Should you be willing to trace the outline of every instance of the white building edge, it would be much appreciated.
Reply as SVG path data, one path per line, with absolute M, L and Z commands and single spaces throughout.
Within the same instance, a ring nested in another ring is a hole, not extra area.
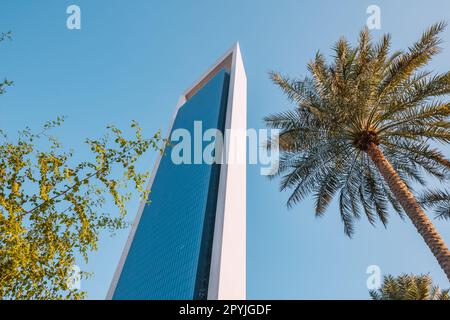
M 208 300 L 244 300 L 246 296 L 246 135 L 247 119 L 247 80 L 240 50 L 239 43 L 236 43 L 191 86 L 181 95 L 168 131 L 168 138 L 178 111 L 186 102 L 191 97 L 220 71 L 224 68 L 230 73 L 230 81 L 226 115 L 225 129 L 230 130 L 232 139 L 226 141 L 227 158 L 236 160 L 236 156 L 239 161 L 226 161 L 221 167 L 211 262 L 208 295 Z M 146 199 L 140 206 L 111 283 L 106 299 L 112 299 L 137 228 L 145 206 Z M 161 158 L 161 154 L 157 159 L 147 188 L 151 189 Z

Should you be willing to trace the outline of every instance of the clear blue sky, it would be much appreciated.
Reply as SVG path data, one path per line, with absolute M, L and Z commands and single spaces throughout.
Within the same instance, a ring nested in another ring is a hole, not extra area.
M 393 33 L 394 49 L 403 48 L 416 39 L 426 27 L 440 20 L 450 21 L 450 4 L 447 0 L 435 1 L 371 1 L 230 0 L 226 1 L 204 0 L 178 1 L 118 0 L 59 0 L 33 1 L 2 0 L 0 6 L 0 31 L 13 30 L 14 40 L 0 46 L 0 78 L 7 77 L 15 81 L 15 86 L 0 98 L 0 127 L 11 133 L 27 126 L 35 128 L 57 115 L 68 115 L 67 123 L 57 132 L 64 144 L 76 148 L 78 160 L 88 154 L 82 142 L 84 138 L 102 136 L 106 125 L 112 123 L 125 128 L 133 118 L 138 120 L 149 135 L 161 128 L 165 132 L 180 93 L 236 41 L 240 42 L 248 79 L 248 127 L 263 128 L 262 116 L 292 107 L 268 79 L 267 72 L 272 69 L 295 76 L 305 76 L 306 64 L 318 49 L 328 54 L 330 46 L 343 34 L 353 42 L 367 18 L 366 8 L 373 3 L 381 6 L 382 30 L 373 32 L 376 37 L 385 32 Z M 364 219 L 357 225 L 355 238 L 351 240 L 344 235 L 336 206 L 332 206 L 324 218 L 314 219 L 311 199 L 288 211 L 285 204 L 288 194 L 278 192 L 278 185 L 259 175 L 259 166 L 248 166 L 247 288 L 249 299 L 284 299 L 343 298 L 368 299 L 366 266 L 377 264 L 384 273 L 398 274 L 402 272 L 431 273 L 436 282 L 445 287 L 449 286 L 445 276 L 410 222 L 401 220 L 393 213 L 387 230 L 380 226 L 373 228 Z M 122 232 L 113 238 L 103 234 L 98 252 L 91 255 L 87 270 L 94 272 L 93 278 L 82 283 L 90 298 L 104 298 L 128 233 Z M 66 30 L 66 7 L 71 4 L 80 5 L 82 12 L 82 30 Z M 444 34 L 444 51 L 433 63 L 431 68 L 441 72 L 450 70 L 450 28 Z M 450 223 L 435 222 L 444 239 L 450 244 Z M 128 206 L 130 220 L 134 217 L 139 203 L 135 201 Z M 153 166 L 155 156 L 149 156 L 141 165 L 149 168 Z

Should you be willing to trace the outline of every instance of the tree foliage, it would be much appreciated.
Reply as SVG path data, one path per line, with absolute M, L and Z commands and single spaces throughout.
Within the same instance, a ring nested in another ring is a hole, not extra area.
M 373 300 L 450 300 L 450 289 L 442 290 L 433 284 L 432 278 L 428 275 L 412 275 L 404 274 L 397 277 L 394 277 L 390 275 L 385 276 L 381 288 L 377 290 L 370 290 L 369 294 Z
M 265 120 L 268 127 L 280 129 L 281 133 L 279 137 L 281 156 L 278 174 L 281 178 L 281 190 L 292 190 L 287 205 L 291 207 L 312 193 L 315 200 L 315 211 L 317 216 L 323 215 L 333 198 L 337 198 L 345 233 L 350 236 L 354 233 L 354 222 L 364 215 L 372 225 L 378 221 L 387 225 L 389 205 L 403 218 L 403 210 L 367 153 L 367 146 L 372 143 L 377 145 L 402 179 L 411 188 L 412 184 L 425 185 L 425 176 L 429 175 L 446 182 L 450 177 L 450 162 L 441 151 L 432 146 L 433 141 L 450 143 L 450 104 L 447 97 L 450 92 L 450 72 L 436 74 L 423 70 L 432 58 L 440 52 L 440 34 L 446 27 L 446 23 L 438 23 L 426 30 L 418 41 L 404 51 L 391 52 L 391 35 L 386 35 L 378 42 L 373 41 L 367 28 L 361 31 L 357 46 L 353 47 L 342 37 L 332 48 L 335 56 L 329 65 L 320 51 L 308 65 L 309 76 L 302 79 L 294 79 L 272 72 L 271 78 L 281 89 L 290 101 L 296 104 L 296 109 L 268 116 Z
M 56 139 L 48 134 L 53 127 L 60 125 L 63 119 L 59 119 L 46 124 L 42 132 L 36 134 L 27 129 L 21 132 L 16 142 L 10 141 L 5 134 L 0 147 L 0 298 L 27 299 L 76 299 L 84 297 L 84 292 L 72 290 L 68 286 L 72 269 L 76 262 L 76 256 L 81 255 L 87 263 L 89 252 L 96 250 L 100 232 L 105 229 L 112 231 L 125 227 L 126 203 L 132 198 L 132 191 L 137 191 L 143 199 L 149 194 L 144 185 L 148 178 L 149 172 L 139 172 L 135 166 L 136 162 L 149 149 L 159 150 L 160 134 L 155 134 L 151 139 L 144 139 L 137 123 L 133 122 L 131 126 L 135 132 L 134 138 L 126 138 L 122 131 L 113 126 L 108 127 L 110 134 L 99 139 L 86 141 L 94 157 L 92 161 L 75 162 L 73 151 L 66 151 Z M 102 211 L 109 197 L 117 209 L 116 213 Z M 39 148 L 43 140 L 48 141 L 48 148 Z

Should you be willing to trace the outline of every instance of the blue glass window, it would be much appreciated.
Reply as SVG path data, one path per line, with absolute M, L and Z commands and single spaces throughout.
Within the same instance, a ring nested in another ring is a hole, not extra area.
M 220 164 L 185 164 L 177 165 L 172 162 L 170 154 L 172 147 L 168 147 L 160 163 L 150 194 L 151 203 L 145 207 L 128 254 L 113 297 L 115 299 L 206 299 L 208 284 L 220 168 Z M 202 131 L 213 128 L 223 131 L 224 127 L 229 81 L 229 75 L 225 70 L 221 70 L 179 109 L 172 131 L 180 128 L 187 129 L 193 139 L 194 121 L 202 121 Z M 203 147 L 210 143 L 204 142 Z

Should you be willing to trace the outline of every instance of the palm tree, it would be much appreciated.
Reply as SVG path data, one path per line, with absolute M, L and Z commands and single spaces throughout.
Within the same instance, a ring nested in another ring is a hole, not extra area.
M 328 65 L 320 51 L 307 66 L 311 76 L 303 79 L 292 79 L 273 72 L 270 77 L 296 106 L 295 110 L 278 113 L 264 118 L 268 127 L 279 129 L 280 163 L 276 176 L 282 175 L 280 190 L 292 189 L 287 205 L 291 207 L 310 194 L 314 195 L 316 216 L 323 215 L 334 196 L 338 197 L 339 209 L 345 232 L 350 237 L 354 231 L 353 223 L 363 214 L 374 225 L 378 219 L 386 227 L 389 205 L 402 217 L 406 213 L 450 280 L 450 251 L 413 194 L 410 182 L 425 185 L 424 173 L 445 181 L 450 178 L 450 162 L 439 150 L 430 146 L 433 141 L 450 143 L 450 103 L 444 99 L 450 92 L 450 73 L 434 74 L 421 70 L 440 50 L 440 34 L 446 27 L 446 23 L 438 23 L 426 30 L 420 39 L 405 51 L 390 53 L 391 36 L 386 34 L 378 44 L 373 42 L 366 27 L 360 34 L 358 46 L 352 47 L 343 37 L 333 46 L 334 58 L 332 64 Z
M 442 290 L 437 286 L 433 286 L 432 278 L 428 275 L 419 275 L 421 276 L 404 274 L 397 277 L 394 277 L 390 275 L 384 277 L 383 283 L 380 289 L 376 290 L 370 290 L 369 294 L 373 300 L 450 300 L 450 289 Z

